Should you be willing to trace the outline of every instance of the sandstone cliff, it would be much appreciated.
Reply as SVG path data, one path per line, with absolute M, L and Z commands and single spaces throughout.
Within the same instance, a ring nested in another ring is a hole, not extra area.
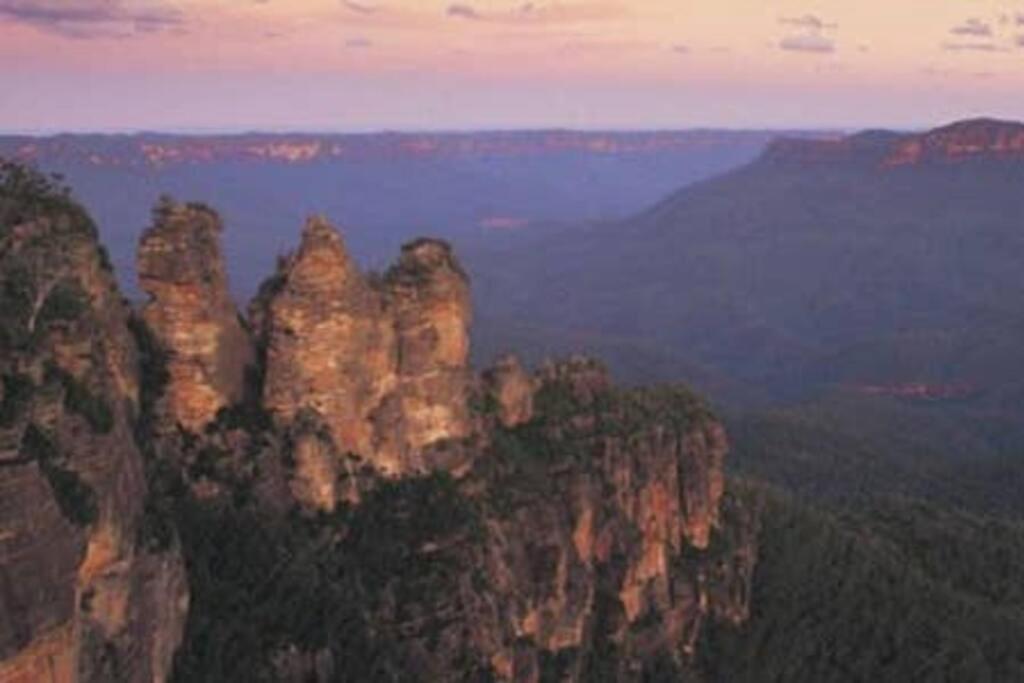
M 352 455 L 388 476 L 422 473 L 442 464 L 432 458 L 434 447 L 469 436 L 471 427 L 467 408 L 469 299 L 467 279 L 445 243 L 425 240 L 406 246 L 398 263 L 379 281 L 362 275 L 347 253 L 340 234 L 322 219 L 312 219 L 303 232 L 300 247 L 282 262 L 278 273 L 265 285 L 250 311 L 265 351 L 264 406 L 280 425 L 290 425 L 303 410 L 316 412 L 324 421 L 340 456 Z
M 475 379 L 468 368 L 470 301 L 468 280 L 448 244 L 433 240 L 412 241 L 383 277 L 361 274 L 333 226 L 314 218 L 249 308 L 249 324 L 241 322 L 228 293 L 216 214 L 202 206 L 162 203 L 140 245 L 140 276 L 149 298 L 135 319 L 121 299 L 86 216 L 62 196 L 49 207 L 11 213 L 1 201 L 0 265 L 5 321 L 0 342 L 0 641 L 0 682 L 69 681 L 586 681 L 700 680 L 697 643 L 709 619 L 738 625 L 748 617 L 750 580 L 756 557 L 754 518 L 724 492 L 723 461 L 728 447 L 723 428 L 700 400 L 682 387 L 619 391 L 598 362 L 584 357 L 548 364 L 531 374 L 511 355 Z
M 720 426 L 698 399 L 684 389 L 621 391 L 614 388 L 600 364 L 582 357 L 544 368 L 532 378 L 511 358 L 505 358 L 484 385 L 522 407 L 520 392 L 501 392 L 507 381 L 531 388 L 533 412 L 509 428 L 500 426 L 509 411 L 499 400 L 479 401 L 489 441 L 469 472 L 457 481 L 446 473 L 379 481 L 343 519 L 343 533 L 310 541 L 309 552 L 319 558 L 317 571 L 304 566 L 297 574 L 315 586 L 291 592 L 280 609 L 292 613 L 318 612 L 318 621 L 299 619 L 301 633 L 312 629 L 311 648 L 283 644 L 267 665 L 284 680 L 501 681 L 610 681 L 701 680 L 696 658 L 699 637 L 710 619 L 738 625 L 748 617 L 750 580 L 756 558 L 754 518 L 722 493 L 721 468 L 726 443 Z
M 181 557 L 172 549 L 153 553 L 140 545 L 146 484 L 141 457 L 132 435 L 139 388 L 135 345 L 127 327 L 128 313 L 88 217 L 59 188 L 22 169 L 5 167 L 0 177 L 0 374 L 3 388 L 0 397 L 0 681 L 7 683 L 35 681 L 163 681 L 169 677 L 173 654 L 182 636 L 188 596 Z
M 161 411 L 166 413 L 162 423 L 171 428 L 178 426 L 190 432 L 198 432 L 215 418 L 219 410 L 241 401 L 245 387 L 245 373 L 252 360 L 251 342 L 230 296 L 219 236 L 222 228 L 219 216 L 201 205 L 181 205 L 165 199 L 154 212 L 154 225 L 143 234 L 139 245 L 138 268 L 141 287 L 151 297 L 140 312 L 155 339 L 166 352 L 168 378 Z

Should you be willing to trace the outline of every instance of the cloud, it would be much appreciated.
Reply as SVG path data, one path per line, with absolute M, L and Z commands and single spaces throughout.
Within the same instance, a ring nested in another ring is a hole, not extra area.
M 489 23 L 522 26 L 533 26 L 567 24 L 592 21 L 597 21 L 621 17 L 625 11 L 621 5 L 599 0 L 576 2 L 524 2 L 510 9 L 496 10 L 479 10 L 476 6 L 462 2 L 450 4 L 445 12 L 448 17 Z
M 93 38 L 128 37 L 133 35 L 165 31 L 184 31 L 184 17 L 180 10 L 168 3 L 143 0 L 0 0 L 0 19 L 33 26 L 41 30 L 73 38 Z
M 983 37 L 991 37 L 993 34 L 992 26 L 988 23 L 977 18 L 969 18 L 963 23 L 953 27 L 949 32 L 953 35 L 960 36 Z
M 373 42 L 365 37 L 354 37 L 356 38 L 351 38 L 345 41 L 345 46 L 350 49 L 365 49 L 373 46 Z
M 835 42 L 823 36 L 815 34 L 806 34 L 786 37 L 779 42 L 779 48 L 786 51 L 790 51 L 820 54 L 826 54 L 835 52 Z
M 1019 47 L 1024 48 L 1024 34 L 1020 35 L 1018 35 L 1015 40 L 1016 45 Z
M 792 17 L 783 17 L 779 20 L 782 24 L 818 32 L 838 28 L 838 24 L 827 22 L 817 15 L 810 14 L 806 14 L 802 16 Z
M 949 52 L 994 52 L 1005 51 L 1005 48 L 1002 48 L 991 42 L 979 42 L 953 43 L 947 42 L 942 45 L 942 49 Z
M 683 55 L 690 54 L 691 50 L 689 46 L 684 44 L 676 44 L 671 47 L 671 50 L 675 53 Z
M 350 10 L 360 14 L 373 14 L 377 12 L 379 8 L 377 6 L 366 3 L 358 2 L 351 0 L 342 0 L 342 5 Z
M 457 3 L 448 6 L 446 13 L 447 16 L 453 18 L 458 18 L 470 20 L 479 20 L 482 18 L 475 8 L 469 5 Z

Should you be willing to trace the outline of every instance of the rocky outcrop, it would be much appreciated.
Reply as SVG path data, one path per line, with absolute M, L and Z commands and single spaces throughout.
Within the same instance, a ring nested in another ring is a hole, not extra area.
M 359 273 L 336 230 L 319 218 L 308 222 L 297 252 L 285 258 L 250 308 L 255 355 L 228 295 L 215 214 L 200 206 L 163 204 L 139 248 L 142 282 L 150 297 L 138 319 L 130 319 L 85 216 L 63 197 L 44 211 L 3 224 L 0 245 L 0 532 L 0 683 L 187 680 L 636 681 L 697 675 L 699 638 L 710 619 L 737 624 L 747 619 L 755 554 L 753 517 L 724 491 L 723 462 L 728 446 L 723 428 L 701 401 L 684 388 L 616 390 L 602 364 L 582 357 L 545 365 L 532 375 L 510 356 L 474 380 L 468 368 L 470 309 L 468 281 L 447 243 L 431 240 L 412 241 L 382 278 Z M 245 374 L 250 360 L 259 389 L 247 391 Z
M 483 374 L 485 400 L 491 404 L 487 407 L 496 411 L 498 423 L 505 429 L 512 429 L 529 421 L 533 416 L 533 398 L 535 387 L 533 379 L 525 370 L 515 355 L 505 355 L 498 359 L 494 366 Z
M 511 501 L 497 523 L 499 543 L 494 572 L 519 599 L 515 632 L 536 644 L 538 661 L 552 657 L 577 661 L 568 680 L 591 680 L 583 673 L 591 665 L 602 640 L 616 644 L 615 680 L 630 680 L 628 671 L 649 662 L 659 652 L 683 667 L 693 653 L 703 622 L 712 615 L 744 613 L 746 597 L 733 591 L 715 592 L 712 587 L 731 580 L 749 581 L 753 533 L 734 529 L 741 541 L 710 553 L 711 538 L 724 536 L 719 513 L 723 490 L 724 432 L 700 401 L 684 389 L 618 391 L 613 389 L 603 368 L 591 360 L 580 358 L 542 369 L 537 380 L 536 417 L 516 429 L 499 433 L 496 465 L 508 467 L 508 458 L 542 458 L 540 478 L 516 481 L 525 474 L 520 463 L 488 487 L 494 496 L 498 487 L 514 487 L 523 500 Z
M 214 419 L 220 410 L 241 401 L 245 388 L 246 369 L 252 362 L 251 342 L 231 298 L 220 243 L 221 221 L 213 211 L 201 205 L 175 203 L 165 199 L 154 212 L 154 225 L 143 234 L 139 245 L 138 270 L 141 287 L 151 297 L 140 312 L 151 333 L 166 355 L 167 381 L 160 411 L 165 414 L 162 424 L 170 428 L 177 426 L 196 434 Z
M 347 253 L 340 234 L 322 219 L 311 219 L 304 231 L 299 249 L 283 261 L 277 274 L 264 286 L 250 313 L 265 349 L 264 406 L 280 425 L 290 425 L 304 409 L 320 415 L 341 455 L 352 455 L 385 475 L 394 476 L 427 471 L 440 464 L 430 459 L 432 447 L 469 436 L 471 425 L 467 408 L 469 297 L 466 279 L 446 244 L 425 240 L 406 246 L 398 263 L 378 282 L 361 274 Z
M 378 670 L 419 673 L 415 680 L 463 680 L 460 676 L 483 671 L 502 681 L 641 681 L 667 669 L 681 676 L 696 673 L 697 640 L 709 620 L 742 623 L 749 608 L 749 584 L 756 558 L 754 521 L 733 500 L 725 503 L 721 485 L 721 427 L 700 401 L 684 389 L 620 391 L 613 388 L 604 369 L 592 360 L 580 358 L 547 366 L 528 381 L 535 389 L 533 416 L 510 428 L 500 427 L 501 410 L 488 413 L 491 444 L 463 479 L 416 479 L 401 487 L 388 485 L 369 495 L 350 521 L 353 532 L 343 552 L 362 559 L 348 570 L 358 585 L 353 604 L 369 611 L 366 651 L 376 653 Z M 489 377 L 523 372 L 516 361 L 506 357 Z M 364 669 L 350 668 L 351 681 L 368 674 Z
M 921 133 L 902 133 L 887 131 L 867 131 L 845 136 L 820 139 L 780 138 L 771 142 L 762 154 L 761 163 L 782 167 L 837 166 L 845 168 L 894 169 L 924 165 L 947 166 L 979 161 L 1021 163 L 1024 159 L 1024 123 L 989 119 L 962 120 Z
M 0 209 L 0 375 L 3 385 L 0 418 L 0 681 L 166 681 L 183 630 L 188 597 L 180 555 L 171 547 L 159 551 L 140 545 L 147 485 L 132 428 L 139 404 L 139 381 L 135 345 L 127 327 L 128 313 L 89 219 L 63 192 L 25 171 L 4 169 Z M 26 173 L 21 184 L 11 182 L 13 173 Z
M 437 240 L 421 239 L 404 246 L 398 262 L 387 273 L 385 280 L 388 306 L 393 316 L 397 339 L 398 385 L 390 400 L 395 405 L 390 411 L 385 407 L 384 416 L 397 414 L 399 419 L 381 419 L 378 428 L 382 435 L 401 434 L 400 440 L 384 447 L 402 461 L 420 461 L 419 467 L 429 467 L 431 463 L 421 455 L 430 446 L 451 444 L 470 435 L 471 425 L 467 400 L 468 383 L 469 329 L 471 322 L 471 306 L 468 280 L 447 243 Z
M 322 219 L 311 219 L 303 232 L 299 249 L 283 262 L 256 314 L 264 336 L 265 360 L 264 406 L 280 424 L 290 424 L 304 408 L 320 414 L 339 450 L 370 458 L 377 449 L 371 416 L 397 384 L 397 358 L 394 326 L 386 313 L 384 297 L 366 281 L 348 254 L 340 235 Z
M 1024 124 L 990 119 L 976 119 L 961 121 L 917 135 L 907 136 L 894 145 L 884 161 L 884 166 L 893 167 L 931 163 L 951 164 L 977 159 L 1024 161 Z

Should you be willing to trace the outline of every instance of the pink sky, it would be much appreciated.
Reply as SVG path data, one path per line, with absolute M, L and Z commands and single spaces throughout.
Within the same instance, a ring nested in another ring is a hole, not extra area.
M 231 130 L 248 128 L 342 130 L 563 126 L 580 128 L 857 126 L 924 126 L 966 116 L 1024 117 L 1024 0 L 632 0 L 65 0 L 0 0 L 0 130 L 14 131 L 161 129 Z

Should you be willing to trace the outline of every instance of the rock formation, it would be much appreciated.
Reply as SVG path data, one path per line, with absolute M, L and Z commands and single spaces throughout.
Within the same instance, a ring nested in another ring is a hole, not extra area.
M 398 384 L 382 414 L 378 427 L 385 443 L 392 442 L 386 449 L 401 461 L 419 461 L 421 469 L 430 463 L 420 455 L 431 446 L 454 442 L 469 436 L 471 428 L 467 405 L 469 341 L 471 306 L 468 280 L 448 245 L 438 240 L 421 239 L 404 246 L 398 263 L 389 270 L 385 278 L 387 299 L 397 334 Z M 402 433 L 399 441 L 394 439 L 395 433 Z
M 143 505 L 147 491 L 142 459 L 133 437 L 133 422 L 139 406 L 139 381 L 135 346 L 127 325 L 129 315 L 87 216 L 58 189 L 29 174 L 20 185 L 11 176 L 28 172 L 5 168 L 0 187 L 0 328 L 0 371 L 3 387 L 0 409 L 0 682 L 55 681 L 163 681 L 169 677 L 173 656 L 183 634 L 188 598 L 184 566 L 173 544 L 159 549 L 145 544 Z
M 304 230 L 299 249 L 284 261 L 275 277 L 265 285 L 254 306 L 252 316 L 265 346 L 264 406 L 280 425 L 290 424 L 302 410 L 313 410 L 322 417 L 340 454 L 353 454 L 383 474 L 395 476 L 426 471 L 433 466 L 426 455 L 431 446 L 469 436 L 470 424 L 467 405 L 469 297 L 466 279 L 446 244 L 425 240 L 406 246 L 400 260 L 382 281 L 373 281 L 361 274 L 347 253 L 339 233 L 322 219 L 312 219 Z
M 371 496 L 352 524 L 381 524 L 380 537 L 404 538 L 416 527 L 418 546 L 406 557 L 355 569 L 362 587 L 359 604 L 372 605 L 373 645 L 403 671 L 423 672 L 421 680 L 450 680 L 453 671 L 489 670 L 500 681 L 640 681 L 657 661 L 681 674 L 691 666 L 698 638 L 709 618 L 741 623 L 749 610 L 749 585 L 756 556 L 753 523 L 744 510 L 722 505 L 722 428 L 698 399 L 683 389 L 620 391 L 613 388 L 602 366 L 586 358 L 544 367 L 530 383 L 535 387 L 535 414 L 511 428 L 493 426 L 491 446 L 454 490 L 418 503 L 420 494 Z M 487 376 L 517 375 L 523 370 L 507 357 Z M 357 538 L 350 552 L 388 557 L 388 550 L 371 551 Z M 370 572 L 409 577 L 392 583 L 375 581 Z M 501 421 L 505 415 L 496 404 L 491 419 Z M 443 523 L 418 522 L 435 514 Z
M 641 681 L 668 671 L 677 678 L 697 671 L 697 642 L 708 619 L 740 624 L 747 618 L 755 553 L 753 517 L 726 494 L 722 466 L 728 444 L 722 427 L 701 401 L 684 388 L 617 390 L 600 362 L 581 357 L 545 365 L 532 375 L 511 355 L 475 380 L 468 369 L 470 310 L 468 281 L 447 243 L 431 240 L 412 241 L 382 278 L 359 273 L 337 231 L 320 218 L 309 221 L 297 250 L 282 261 L 250 307 L 249 326 L 240 322 L 230 298 L 219 243 L 220 221 L 204 206 L 163 203 L 140 245 L 140 277 L 150 299 L 133 320 L 104 262 L 89 220 L 65 197 L 56 195 L 24 216 L 0 200 L 0 379 L 0 683 L 198 680 L 362 681 L 366 680 Z
M 483 379 L 485 384 L 486 400 L 493 402 L 493 407 L 497 412 L 498 423 L 504 428 L 511 429 L 527 422 L 533 417 L 533 397 L 535 389 L 533 380 L 524 369 L 515 355 L 505 355 L 497 360 L 494 366 L 484 373 Z
M 143 320 L 167 356 L 166 369 L 169 375 L 163 400 L 167 427 L 179 426 L 190 432 L 198 432 L 216 417 L 219 410 L 241 401 L 245 387 L 245 373 L 252 360 L 251 343 L 231 298 L 220 244 L 221 220 L 212 210 L 200 205 L 182 205 L 166 200 L 154 211 L 154 225 L 143 234 L 139 245 L 138 270 L 141 287 L 151 297 L 142 310 Z

